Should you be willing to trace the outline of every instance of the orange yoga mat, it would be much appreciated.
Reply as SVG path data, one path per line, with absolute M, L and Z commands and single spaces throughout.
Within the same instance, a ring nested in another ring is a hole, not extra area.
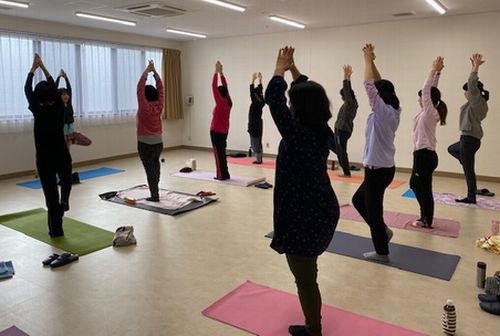
M 274 161 L 264 160 L 261 165 L 251 163 L 256 159 L 252 157 L 235 158 L 227 157 L 227 161 L 232 164 L 244 165 L 259 168 L 275 169 L 276 165 Z M 361 184 L 364 179 L 364 175 L 353 175 L 350 177 L 342 177 L 338 176 L 338 171 L 328 170 L 328 174 L 331 180 L 334 180 Z M 405 181 L 399 180 L 393 180 L 389 187 L 391 189 L 395 189 L 406 183 Z

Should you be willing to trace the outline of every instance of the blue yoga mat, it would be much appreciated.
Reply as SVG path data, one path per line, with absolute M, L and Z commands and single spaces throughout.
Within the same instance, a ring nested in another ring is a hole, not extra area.
M 416 198 L 414 191 L 411 189 L 409 189 L 403 193 L 402 196 L 402 197 L 411 198 Z
M 80 177 L 80 180 L 84 180 L 108 175 L 120 173 L 126 171 L 119 169 L 104 167 L 100 167 L 102 168 L 93 169 L 85 171 L 78 172 Z M 17 185 L 33 189 L 41 189 L 42 187 L 39 179 L 18 183 Z
M 397 268 L 403 270 L 440 279 L 449 281 L 454 273 L 461 256 L 442 253 L 394 243 L 389 243 L 390 257 L 390 263 L 380 263 L 380 264 Z M 371 262 L 362 256 L 364 252 L 373 251 L 374 249 L 371 239 L 354 235 L 347 233 L 336 231 L 327 251 L 333 253 Z M 265 236 L 272 239 L 272 232 L 271 232 Z

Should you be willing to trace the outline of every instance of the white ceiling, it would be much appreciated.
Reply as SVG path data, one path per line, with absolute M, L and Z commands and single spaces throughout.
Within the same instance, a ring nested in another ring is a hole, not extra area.
M 413 12 L 417 14 L 409 18 L 421 18 L 440 16 L 423 0 L 233 0 L 233 2 L 247 7 L 247 12 L 241 13 L 226 9 L 197 0 L 161 0 L 157 1 L 125 0 L 121 1 L 101 0 L 70 1 L 66 0 L 28 0 L 31 5 L 29 9 L 0 9 L 0 14 L 44 20 L 156 37 L 180 40 L 192 39 L 165 32 L 165 28 L 170 27 L 207 34 L 209 38 L 215 38 L 289 31 L 297 30 L 269 20 L 267 16 L 273 14 L 296 20 L 306 24 L 308 29 L 400 20 L 407 20 L 408 18 L 395 18 L 392 14 L 406 12 Z M 167 18 L 148 18 L 121 11 L 117 9 L 125 6 L 151 2 L 159 2 L 186 10 L 188 14 Z M 500 0 L 440 0 L 450 10 L 444 15 L 456 15 L 495 11 L 500 11 Z M 74 15 L 75 11 L 80 11 L 136 21 L 138 26 L 130 27 L 80 18 Z

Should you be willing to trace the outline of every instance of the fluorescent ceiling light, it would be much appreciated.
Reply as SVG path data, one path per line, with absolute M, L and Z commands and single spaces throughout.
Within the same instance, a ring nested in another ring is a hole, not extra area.
M 20 2 L 10 1 L 6 1 L 0 0 L 0 4 L 14 7 L 27 8 L 29 7 L 29 3 Z
M 201 0 L 205 2 L 206 2 L 223 7 L 241 12 L 243 12 L 247 9 L 245 7 L 228 2 L 219 0 Z
M 136 22 L 132 21 L 125 20 L 108 17 L 97 15 L 84 13 L 80 12 L 76 12 L 75 15 L 80 17 L 98 20 L 115 23 L 121 24 L 129 26 L 136 26 Z
M 170 33 L 178 34 L 183 35 L 194 37 L 202 38 L 206 38 L 208 36 L 201 34 L 184 31 L 179 30 L 175 29 L 167 28 L 166 31 Z
M 426 0 L 426 2 L 432 6 L 438 13 L 442 15 L 446 13 L 447 9 L 438 1 L 440 0 Z
M 274 21 L 278 22 L 295 27 L 302 29 L 304 29 L 306 26 L 304 24 L 294 21 L 293 21 L 276 16 L 272 15 L 274 16 L 269 16 L 270 19 Z

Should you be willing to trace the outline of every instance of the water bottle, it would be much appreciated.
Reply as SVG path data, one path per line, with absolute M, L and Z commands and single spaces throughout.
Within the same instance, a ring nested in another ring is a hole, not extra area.
M 476 277 L 476 286 L 479 288 L 485 288 L 486 272 L 486 263 L 482 262 L 478 262 L 477 264 Z
M 455 335 L 456 329 L 456 312 L 454 304 L 452 300 L 448 299 L 446 304 L 443 308 L 442 327 L 445 334 L 451 336 Z
M 252 157 L 252 149 L 250 146 L 248 152 L 248 157 Z

